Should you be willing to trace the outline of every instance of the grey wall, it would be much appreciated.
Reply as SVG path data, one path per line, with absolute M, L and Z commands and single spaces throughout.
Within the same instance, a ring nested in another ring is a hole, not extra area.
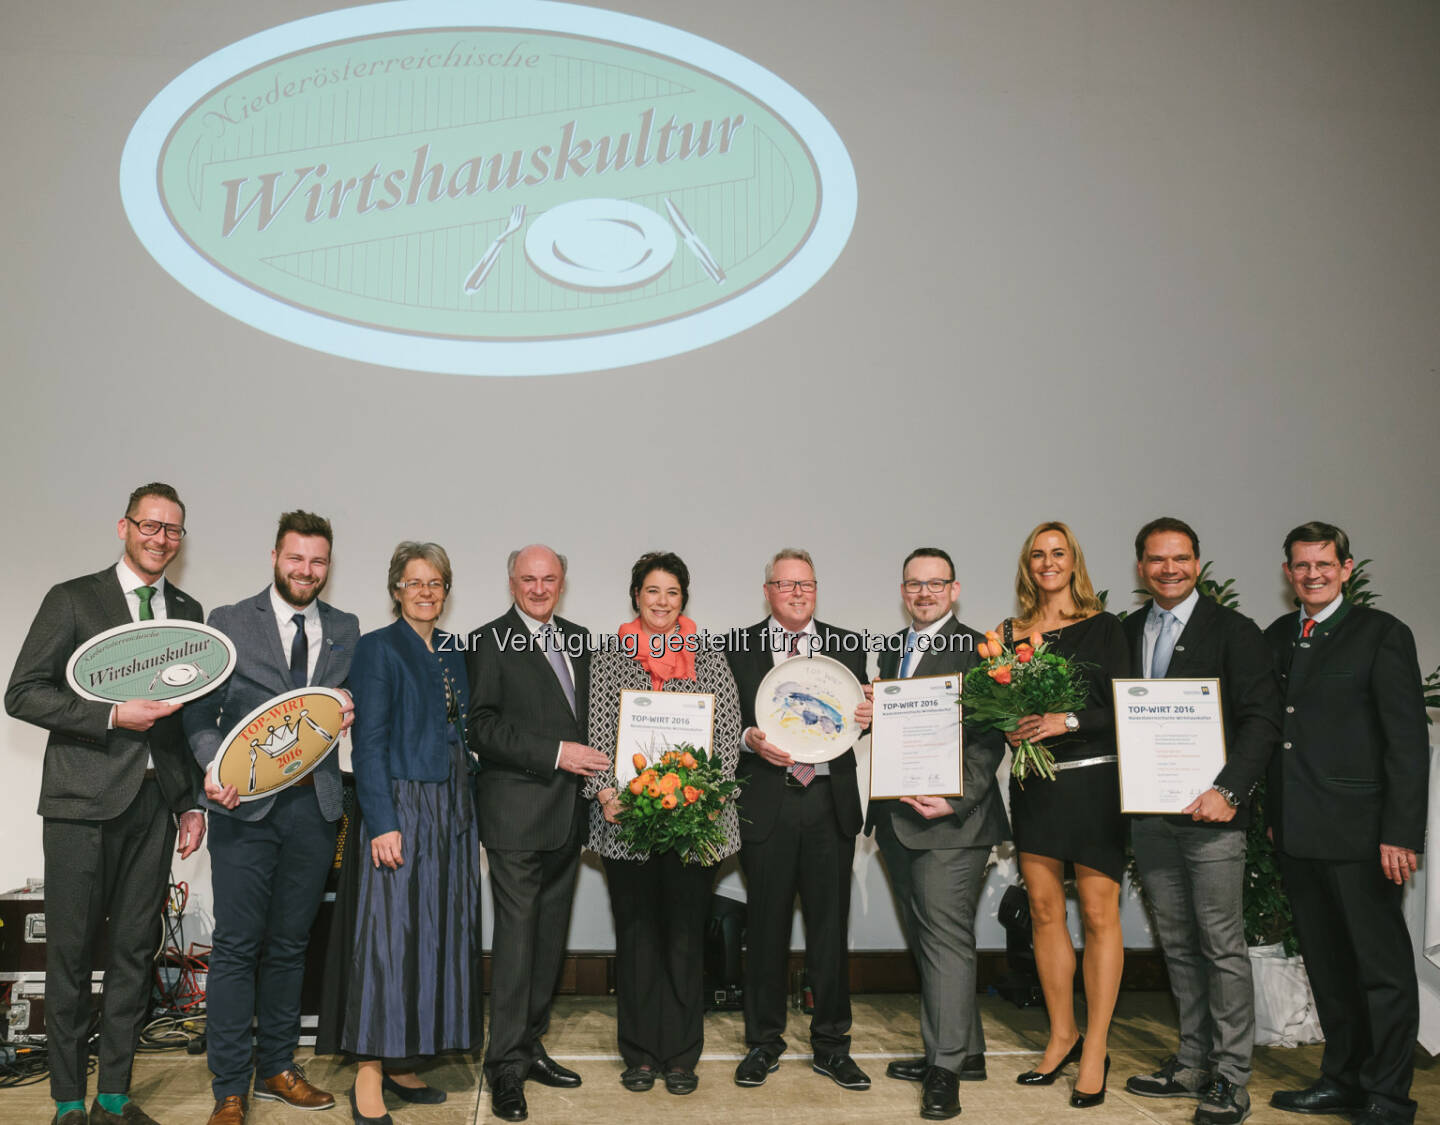
M 391 370 L 304 350 L 224 316 L 169 279 L 132 236 L 117 194 L 118 159 L 131 124 L 156 91 L 195 60 L 250 33 L 333 5 L 295 0 L 6 3 L 0 6 L 0 92 L 7 152 L 0 304 L 7 408 L 0 419 L 8 548 L 0 588 L 0 657 L 15 653 L 47 585 L 115 560 L 114 523 L 131 486 L 154 477 L 175 482 L 190 507 L 190 535 L 173 578 L 211 607 L 262 588 L 276 514 L 298 505 L 331 515 L 338 533 L 329 598 L 375 628 L 387 620 L 384 567 L 399 538 L 438 539 L 452 552 L 457 582 L 446 624 L 466 630 L 504 607 L 504 554 L 528 540 L 551 540 L 573 560 L 566 614 L 603 631 L 625 618 L 628 565 L 642 549 L 677 549 L 693 567 L 692 616 L 712 629 L 758 620 L 762 561 L 778 545 L 806 544 L 819 561 L 821 617 L 860 629 L 899 627 L 899 559 L 919 542 L 944 545 L 959 559 L 965 621 L 988 628 L 1011 610 L 1014 561 L 1026 531 L 1042 518 L 1066 518 L 1078 532 L 1097 580 L 1121 607 L 1134 583 L 1129 541 L 1142 521 L 1165 511 L 1191 520 L 1221 575 L 1235 577 L 1247 610 L 1264 623 L 1288 607 L 1279 572 L 1281 537 L 1295 523 L 1320 516 L 1347 527 L 1388 607 L 1414 626 L 1427 668 L 1440 661 L 1440 605 L 1433 596 L 1440 230 L 1433 205 L 1440 176 L 1440 7 L 1430 3 L 900 0 L 883 5 L 853 0 L 618 0 L 612 6 L 708 36 L 774 70 L 809 97 L 839 130 L 855 163 L 861 201 L 852 240 L 832 272 L 789 309 L 743 334 L 687 355 L 609 373 L 494 380 Z M 11 801 L 0 834 L 0 887 L 39 874 L 41 731 L 0 718 L 0 759 Z M 858 948 L 901 944 L 879 863 L 862 847 L 851 937 Z M 603 880 L 588 870 L 571 940 L 580 948 L 610 943 Z M 634 434 L 665 443 L 663 473 L 636 462 Z M 176 869 L 204 890 L 204 864 Z M 275 403 L 285 429 L 257 423 Z M 1128 909 L 1131 944 L 1148 941 Z

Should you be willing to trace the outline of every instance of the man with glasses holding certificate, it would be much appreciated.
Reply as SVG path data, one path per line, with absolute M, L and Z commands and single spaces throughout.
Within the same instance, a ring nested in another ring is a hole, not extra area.
M 1148 679 L 1218 679 L 1227 759 L 1212 783 L 1177 815 L 1142 815 L 1132 820 L 1132 847 L 1154 917 L 1178 1011 L 1180 1048 L 1153 1073 L 1129 1077 L 1126 1091 L 1145 1097 L 1201 1099 L 1193 1118 L 1197 1125 L 1235 1125 L 1250 1114 L 1248 1091 L 1254 1034 L 1253 988 L 1244 927 L 1242 899 L 1250 795 L 1262 777 L 1279 734 L 1279 694 L 1267 649 L 1258 627 L 1247 617 L 1199 593 L 1199 538 L 1186 522 L 1168 517 L 1150 521 L 1136 536 L 1137 573 L 1153 599 L 1123 621 L 1134 665 Z
M 38 813 L 43 817 L 46 903 L 46 1031 L 55 1125 L 85 1125 L 93 958 L 100 928 L 109 919 L 96 1097 L 87 1120 L 94 1125 L 154 1125 L 128 1095 L 139 1030 L 149 1010 L 152 958 L 160 933 L 172 846 L 185 858 L 199 848 L 205 832 L 204 814 L 196 809 L 201 776 L 187 749 L 176 703 L 139 699 L 113 705 L 80 698 L 68 684 L 65 665 L 77 648 L 101 632 L 133 622 L 166 619 L 203 620 L 202 607 L 163 577 L 184 538 L 185 507 L 171 485 L 155 482 L 135 489 L 116 528 L 125 550 L 118 564 L 53 587 L 46 595 L 17 659 L 4 700 L 9 715 L 49 730 Z
M 886 1072 L 890 1078 L 922 1082 L 921 1117 L 942 1120 L 959 1114 L 958 1082 L 986 1079 L 984 1036 L 976 1000 L 976 916 L 992 846 L 1009 838 L 1009 827 L 996 776 L 1006 748 L 998 731 L 975 732 L 964 744 L 962 797 L 919 795 L 870 802 L 866 832 L 874 831 L 898 902 L 908 942 L 920 970 L 922 994 L 921 1023 L 924 1057 L 891 1061 Z M 911 622 L 881 653 L 877 681 L 954 674 L 958 679 L 979 661 L 974 648 L 984 635 L 959 623 L 952 611 L 961 591 L 950 555 L 939 548 L 922 547 L 911 552 L 902 565 L 901 595 Z

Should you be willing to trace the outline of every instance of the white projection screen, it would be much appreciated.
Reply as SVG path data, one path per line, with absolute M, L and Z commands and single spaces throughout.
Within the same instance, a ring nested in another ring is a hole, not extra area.
M 299 506 L 331 517 L 337 534 L 328 599 L 374 629 L 389 622 L 385 566 L 400 539 L 440 541 L 457 577 L 444 626 L 466 632 L 506 607 L 506 553 L 539 539 L 570 557 L 565 615 L 607 633 L 628 617 L 628 566 L 645 549 L 674 549 L 692 568 L 691 617 L 714 631 L 760 620 L 763 563 L 780 546 L 806 546 L 817 559 L 821 619 L 878 633 L 900 628 L 899 563 L 913 546 L 939 545 L 957 558 L 965 623 L 988 629 L 1012 611 L 1015 562 L 1026 531 L 1045 518 L 1070 522 L 1113 609 L 1133 606 L 1135 529 L 1165 513 L 1197 527 L 1204 555 L 1263 625 L 1290 607 L 1279 569 L 1284 532 L 1315 517 L 1346 528 L 1386 607 L 1413 626 L 1426 670 L 1440 661 L 1440 605 L 1434 597 L 1440 269 L 1440 6 L 1352 0 L 893 0 L 614 0 L 608 5 L 437 3 L 338 7 L 314 0 L 7 1 L 0 8 L 0 85 L 6 142 L 3 297 L 6 572 L 0 595 L 0 647 L 8 669 L 47 587 L 118 558 L 114 528 L 130 488 L 156 478 L 175 484 L 188 506 L 189 535 L 171 577 L 209 608 L 254 594 L 266 584 L 276 516 Z M 9 808 L 0 831 L 0 889 L 41 875 L 39 789 L 45 732 L 5 717 L 0 737 Z M 860 842 L 850 935 L 857 950 L 904 946 L 874 843 Z M 570 942 L 579 951 L 612 946 L 604 879 L 593 861 L 583 869 Z M 1015 871 L 1003 850 L 982 911 L 981 945 L 1004 945 L 992 906 Z M 208 909 L 208 860 L 175 864 Z M 1126 899 L 1127 944 L 1151 945 L 1140 908 Z

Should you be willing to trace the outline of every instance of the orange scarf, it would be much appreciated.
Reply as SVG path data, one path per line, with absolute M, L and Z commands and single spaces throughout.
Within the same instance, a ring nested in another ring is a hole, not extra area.
M 666 643 L 662 654 L 656 658 L 651 647 L 653 635 L 646 630 L 638 617 L 620 626 L 616 635 L 623 637 L 633 635 L 638 638 L 635 658 L 649 673 L 653 690 L 660 691 L 667 680 L 695 680 L 695 653 L 687 648 L 674 649 L 674 637 L 687 638 L 697 635 L 697 627 L 691 619 L 681 615 L 678 619 L 676 632 L 665 636 Z M 661 647 L 657 639 L 656 648 Z

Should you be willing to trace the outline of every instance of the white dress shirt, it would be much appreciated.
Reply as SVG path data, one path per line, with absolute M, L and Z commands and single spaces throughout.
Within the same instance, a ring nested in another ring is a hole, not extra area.
M 576 685 L 573 662 L 563 644 L 563 633 L 559 624 L 552 618 L 550 622 L 542 622 L 533 618 L 514 604 L 513 608 L 531 634 L 532 641 L 537 651 L 542 651 L 538 637 L 539 632 L 547 623 L 553 627 L 555 640 L 561 643 L 561 654 L 571 678 L 572 688 Z M 564 740 L 557 744 L 555 768 L 559 769 L 560 758 L 563 753 Z M 576 706 L 579 702 L 577 697 Z
M 301 613 L 305 620 L 305 630 L 307 641 L 307 685 L 313 680 L 323 641 L 323 632 L 320 619 L 318 598 L 314 599 L 302 610 L 290 605 L 280 594 L 277 588 L 272 584 L 270 591 L 271 604 L 276 618 L 282 650 L 288 667 L 291 649 L 297 630 L 293 617 L 296 613 Z

